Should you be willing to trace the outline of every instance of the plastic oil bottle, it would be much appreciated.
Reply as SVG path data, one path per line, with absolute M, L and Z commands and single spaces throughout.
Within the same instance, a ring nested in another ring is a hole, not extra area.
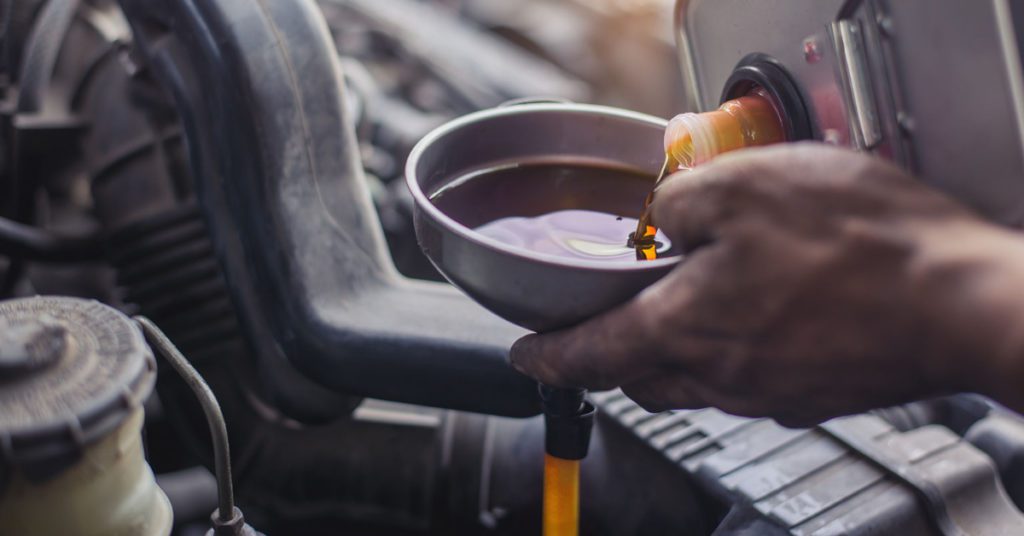
M 690 169 L 707 162 L 719 154 L 743 148 L 761 146 L 785 141 L 785 133 L 781 116 L 773 99 L 764 89 L 755 87 L 746 95 L 726 102 L 717 110 L 704 113 L 685 113 L 676 116 L 669 121 L 664 138 L 665 160 L 654 187 L 645 200 L 643 213 L 629 242 L 636 249 L 637 260 L 651 260 L 657 257 L 655 242 L 656 227 L 651 224 L 650 205 L 653 201 L 656 190 L 665 177 L 677 171 Z

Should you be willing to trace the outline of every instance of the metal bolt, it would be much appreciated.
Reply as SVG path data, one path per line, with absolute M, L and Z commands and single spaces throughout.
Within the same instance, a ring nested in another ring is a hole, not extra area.
M 887 16 L 879 14 L 876 20 L 877 25 L 880 31 L 880 33 L 883 37 L 890 38 L 893 36 L 893 22 L 891 18 Z
M 139 75 L 142 70 L 139 64 L 133 54 L 131 47 L 125 43 L 118 41 L 115 45 L 117 52 L 116 58 L 124 71 L 128 76 L 133 78 Z
M 803 41 L 803 50 L 806 63 L 812 64 L 817 63 L 821 58 L 820 46 L 816 37 L 812 36 L 807 38 Z
M 904 135 L 911 135 L 916 127 L 916 123 L 912 117 L 905 111 L 901 111 L 897 113 L 897 122 Z
M 15 376 L 47 366 L 56 362 L 64 352 L 66 329 L 47 316 L 43 317 L 18 321 L 0 321 L 0 376 Z

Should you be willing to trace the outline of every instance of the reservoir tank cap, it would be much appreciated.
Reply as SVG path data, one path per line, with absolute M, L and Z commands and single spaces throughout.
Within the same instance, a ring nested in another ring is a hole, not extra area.
M 151 392 L 156 376 L 155 361 L 139 330 L 127 316 L 99 302 L 67 297 L 35 297 L 0 302 L 0 473 L 13 466 L 21 469 L 30 479 L 43 480 L 54 476 L 79 459 L 83 450 L 119 427 L 132 412 L 136 410 Z

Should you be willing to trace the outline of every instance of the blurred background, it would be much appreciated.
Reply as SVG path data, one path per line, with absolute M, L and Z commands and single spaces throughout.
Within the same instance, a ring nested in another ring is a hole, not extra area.
M 668 118 L 681 111 L 683 91 L 672 30 L 673 0 L 324 0 L 320 3 L 335 40 L 358 120 L 357 130 L 368 178 L 397 268 L 409 277 L 440 279 L 417 248 L 411 225 L 411 201 L 400 178 L 408 151 L 427 131 L 454 117 L 523 97 L 547 97 L 622 107 Z
M 182 132 L 173 102 L 151 76 L 117 0 L 0 0 L 0 103 L 7 128 L 0 128 L 0 216 L 34 225 L 41 237 L 69 235 L 95 247 L 85 254 L 42 263 L 0 254 L 0 299 L 41 294 L 93 298 L 129 313 L 142 312 L 160 324 L 207 378 L 223 405 L 231 435 L 237 494 L 248 518 L 269 534 L 337 534 L 336 523 L 365 534 L 451 534 L 435 518 L 455 517 L 483 531 L 497 527 L 516 535 L 536 521 L 540 486 L 531 468 L 539 462 L 540 420 L 495 420 L 478 415 L 391 404 L 361 401 L 319 391 L 309 380 L 278 374 L 269 382 L 254 365 L 254 351 L 241 332 L 198 210 Z M 518 99 L 540 97 L 617 106 L 665 117 L 679 112 L 683 97 L 672 31 L 673 0 L 323 0 L 319 3 L 339 54 L 366 177 L 396 266 L 410 278 L 441 279 L 418 248 L 412 222 L 412 202 L 402 177 L 405 161 L 413 145 L 431 129 L 457 116 Z M 172 373 L 162 369 L 156 395 L 147 402 L 145 435 L 148 459 L 174 506 L 177 536 L 204 534 L 215 500 L 205 420 L 186 388 Z M 665 511 L 696 512 L 680 506 L 691 491 L 641 443 L 622 435 L 631 464 L 615 465 L 618 493 L 636 496 L 624 482 L 664 498 Z M 475 512 L 483 431 L 495 429 L 524 454 L 495 460 L 495 488 L 508 495 L 489 499 L 503 508 Z M 293 386 L 295 392 L 323 399 L 324 415 L 292 415 L 271 403 L 279 394 L 266 384 Z M 591 502 L 603 526 L 671 523 L 634 507 L 628 512 L 608 509 Z M 452 466 L 438 464 L 452 436 L 469 445 Z M 33 57 L 31 49 L 53 51 L 52 57 Z
M 258 163 L 247 144 L 230 144 L 238 125 L 230 120 L 184 122 L 195 103 L 246 106 L 249 87 L 231 88 L 231 68 L 206 72 L 174 100 L 162 75 L 191 72 L 189 53 L 200 48 L 192 30 L 205 9 L 247 15 L 270 6 L 287 15 L 306 14 L 312 0 L 0 0 L 0 224 L 0 300 L 41 294 L 89 298 L 154 320 L 204 376 L 216 394 L 227 420 L 236 497 L 248 520 L 266 534 L 520 535 L 538 533 L 544 430 L 542 418 L 512 418 L 382 401 L 326 388 L 292 366 L 280 343 L 246 309 L 267 286 L 264 280 L 225 278 L 228 256 L 243 266 L 242 253 L 214 242 L 215 232 L 236 233 L 240 219 L 213 220 L 208 204 L 218 173 L 196 173 L 187 151 L 199 147 L 208 161 Z M 878 448 L 939 466 L 962 514 L 978 504 L 1005 505 L 1008 499 L 984 495 L 971 486 L 995 486 L 995 468 L 1019 507 L 1024 503 L 1024 427 L 975 396 L 955 396 L 875 411 L 860 417 L 873 441 L 865 448 L 847 446 L 828 431 L 784 429 L 770 421 L 742 419 L 711 409 L 650 414 L 615 391 L 593 395 L 600 409 L 581 484 L 583 534 L 788 534 L 814 531 L 849 534 L 933 534 L 927 520 L 934 517 L 898 471 L 882 472 L 865 453 Z M 395 264 L 408 277 L 441 280 L 417 246 L 403 169 L 410 150 L 430 130 L 456 117 L 516 100 L 540 98 L 609 105 L 666 117 L 688 110 L 672 31 L 674 0 L 318 0 L 336 50 L 329 49 L 316 16 L 297 27 L 295 57 L 320 61 L 337 52 L 365 177 Z M 208 425 L 189 388 L 161 363 L 155 393 L 146 402 L 144 437 L 147 459 L 174 507 L 176 536 L 205 535 L 216 500 Z M 396 380 L 442 390 L 389 359 Z M 764 22 L 741 1 L 692 4 L 743 10 L 757 25 Z M 358 352 L 393 335 L 368 328 Z M 809 61 L 803 32 L 793 36 L 797 64 Z M 258 192 L 244 173 L 230 177 L 241 192 Z M 327 118 L 343 117 L 337 110 L 302 111 L 306 117 Z M 208 77 L 231 89 L 208 99 Z M 742 46 L 704 46 L 703 52 L 742 53 Z M 338 299 L 357 316 L 373 316 L 355 302 Z M 281 138 L 268 151 L 290 152 L 296 146 Z M 266 98 L 258 113 L 273 116 L 277 101 Z M 832 7 L 804 0 L 800 13 Z M 716 16 L 726 29 L 742 31 L 732 18 Z M 280 37 L 256 24 L 263 42 Z M 842 102 L 837 86 L 827 85 L 835 106 Z M 332 77 L 323 96 L 337 102 Z M 227 27 L 260 20 L 238 16 Z M 267 78 L 244 79 L 245 85 L 262 85 Z M 887 531 L 885 523 L 919 530 Z M 259 220 L 265 211 L 238 211 Z M 966 448 L 969 440 L 992 458 Z M 121 9 L 134 9 L 130 27 Z M 238 56 L 265 52 L 255 45 Z

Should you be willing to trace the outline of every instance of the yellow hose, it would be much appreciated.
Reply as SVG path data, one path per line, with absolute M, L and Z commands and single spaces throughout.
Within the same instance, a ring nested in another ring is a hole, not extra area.
M 579 474 L 580 462 L 576 460 L 567 460 L 545 454 L 543 512 L 543 536 L 577 536 L 579 529 Z

